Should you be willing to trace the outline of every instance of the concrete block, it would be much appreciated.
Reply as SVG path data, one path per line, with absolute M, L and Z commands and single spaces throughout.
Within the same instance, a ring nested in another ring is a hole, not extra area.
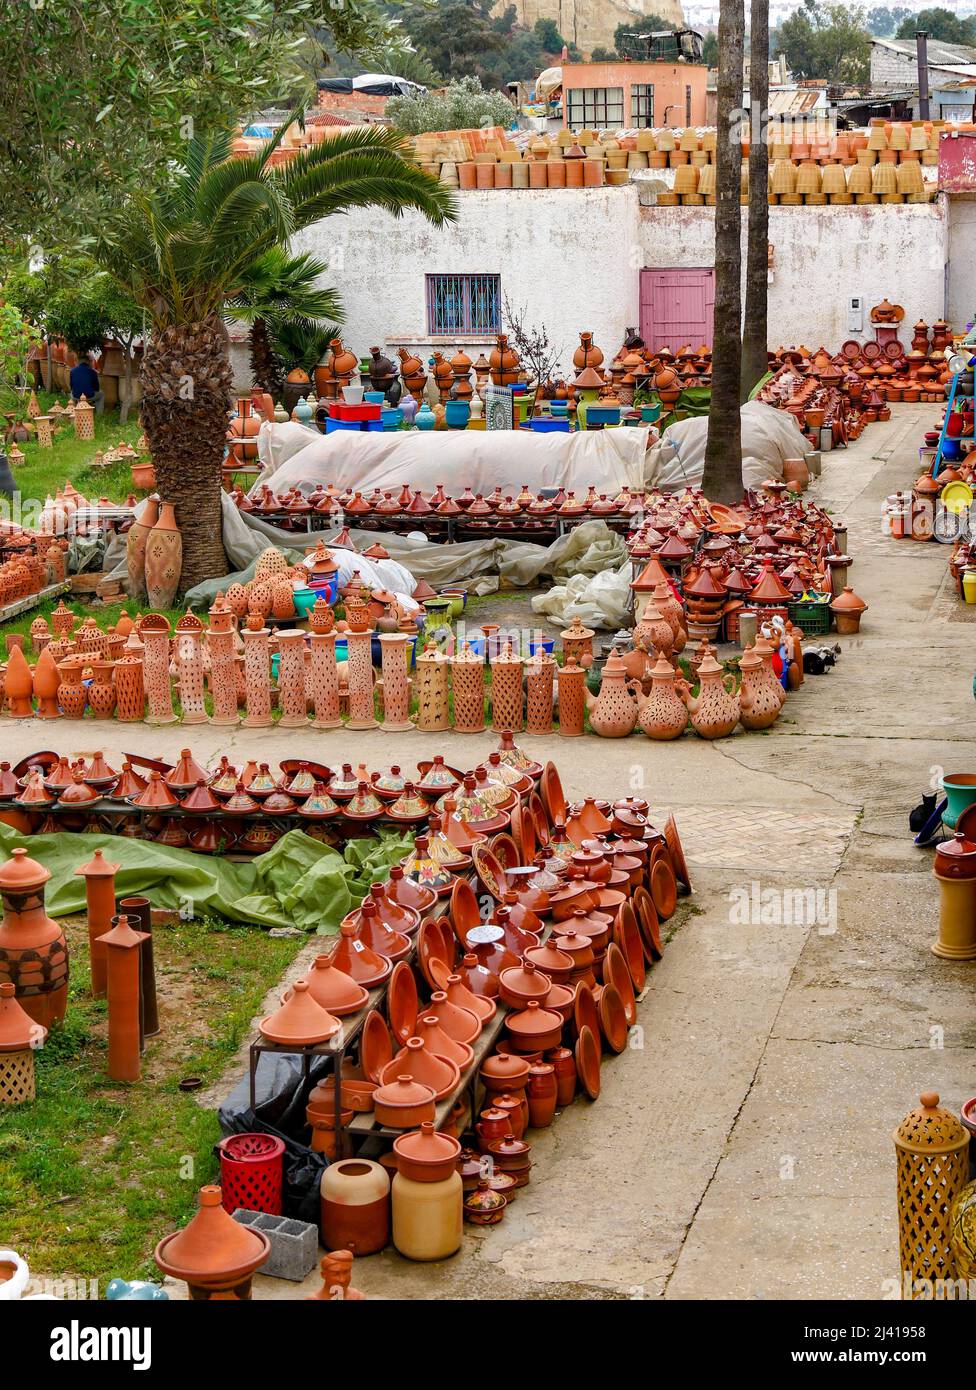
M 312 1270 L 318 1261 L 318 1230 L 316 1225 L 280 1216 L 238 1208 L 233 1214 L 233 1219 L 243 1225 L 263 1232 L 271 1242 L 270 1256 L 257 1272 L 272 1277 L 300 1283 Z

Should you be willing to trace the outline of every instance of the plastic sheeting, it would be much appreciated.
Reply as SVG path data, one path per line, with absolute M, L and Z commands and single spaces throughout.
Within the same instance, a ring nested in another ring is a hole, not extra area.
M 306 495 L 319 484 L 364 491 L 381 490 L 398 492 L 405 483 L 428 494 L 447 482 L 455 494 L 466 487 L 486 495 L 498 487 L 515 495 L 524 485 L 533 490 L 562 487 L 584 493 L 590 485 L 610 495 L 642 486 L 649 431 L 647 426 L 578 432 L 541 434 L 523 430 L 481 431 L 474 430 L 361 432 L 338 431 L 326 436 L 292 422 L 273 424 L 264 421 L 258 435 L 259 456 L 264 466 L 255 488 L 265 481 L 279 494 L 297 486 Z
M 546 616 L 553 622 L 568 624 L 578 615 L 585 627 L 609 629 L 615 631 L 624 626 L 630 626 L 630 589 L 631 567 L 629 561 L 616 570 L 605 569 L 591 577 L 578 573 L 565 584 L 555 586 L 545 594 L 532 597 L 532 611 Z
M 349 841 L 343 855 L 296 829 L 286 833 L 272 849 L 250 861 L 234 861 L 120 836 L 60 832 L 52 834 L 24 836 L 0 823 L 0 849 L 6 855 L 21 845 L 52 874 L 46 893 L 46 908 L 53 917 L 85 910 L 85 884 L 74 872 L 101 847 L 107 860 L 121 864 L 115 883 L 118 896 L 145 894 L 159 907 L 270 927 L 295 925 L 303 930 L 336 933 L 341 918 L 357 906 L 373 882 L 385 878 L 390 864 L 402 858 L 413 845 L 413 837 L 385 829 L 368 838 Z
M 767 478 L 782 478 L 784 460 L 803 456 L 809 451 L 809 445 L 793 416 L 761 401 L 748 401 L 740 410 L 742 437 L 742 479 L 744 489 L 757 488 Z M 708 424 L 707 417 L 696 417 L 677 422 L 665 429 L 660 439 L 647 453 L 646 485 L 672 491 L 688 486 L 697 487 L 702 483 Z

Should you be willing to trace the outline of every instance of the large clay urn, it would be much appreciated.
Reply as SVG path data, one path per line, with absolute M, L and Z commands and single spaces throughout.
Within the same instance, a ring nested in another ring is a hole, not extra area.
M 580 345 L 574 353 L 573 360 L 575 366 L 579 372 L 588 367 L 598 371 L 604 360 L 604 354 L 601 349 L 594 344 L 592 332 L 580 332 Z
M 666 657 L 662 654 L 650 672 L 651 688 L 648 695 L 638 699 L 639 710 L 638 719 L 640 727 L 647 736 L 656 740 L 668 740 L 678 737 L 687 728 L 688 712 L 684 697 L 688 692 L 688 686 L 679 676 Z
M 699 735 L 708 739 L 715 739 L 731 734 L 740 719 L 739 699 L 735 687 L 735 677 L 719 664 L 709 650 L 705 655 L 698 668 L 700 687 L 698 695 L 686 698 L 692 725 Z
M 157 611 L 171 607 L 177 594 L 182 568 L 182 541 L 172 504 L 164 502 L 160 504 L 159 517 L 148 538 L 146 547 L 145 568 L 146 586 L 150 607 Z
M 250 1299 L 253 1272 L 267 1260 L 271 1248 L 269 1238 L 263 1231 L 237 1223 L 223 1208 L 220 1186 L 205 1186 L 200 1189 L 200 1209 L 184 1229 L 164 1237 L 157 1245 L 154 1254 L 155 1261 L 164 1274 L 187 1282 L 191 1299 L 220 1301 Z
M 496 345 L 489 357 L 490 374 L 492 382 L 497 385 L 508 386 L 513 385 L 518 379 L 519 358 L 515 350 L 509 347 L 507 335 L 499 334 L 496 341 Z
M 11 859 L 0 868 L 0 897 L 4 914 L 0 922 L 0 983 L 13 982 L 19 1003 L 35 1022 L 46 1028 L 63 1019 L 67 1002 L 68 970 L 68 950 L 63 930 L 45 911 L 44 888 L 51 876 L 50 871 L 29 857 L 24 848 L 14 848 Z
M 595 697 L 589 690 L 585 692 L 590 724 L 593 731 L 602 737 L 621 738 L 631 733 L 636 723 L 638 710 L 625 664 L 615 651 L 607 660 L 604 666 L 599 694 Z
M 146 499 L 137 517 L 126 534 L 126 562 L 130 593 L 134 597 L 141 597 L 145 592 L 146 586 L 145 577 L 146 549 L 149 535 L 159 519 L 159 498 L 155 494 Z

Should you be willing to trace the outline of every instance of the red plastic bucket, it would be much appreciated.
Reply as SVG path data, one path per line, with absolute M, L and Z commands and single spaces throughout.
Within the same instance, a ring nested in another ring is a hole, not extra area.
M 240 1208 L 278 1215 L 282 1214 L 283 1158 L 285 1145 L 282 1140 L 265 1133 L 247 1133 L 228 1136 L 218 1144 L 220 1154 L 222 1205 L 229 1214 Z

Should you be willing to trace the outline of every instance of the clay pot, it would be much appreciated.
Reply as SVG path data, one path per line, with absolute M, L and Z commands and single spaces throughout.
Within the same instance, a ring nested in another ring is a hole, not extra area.
M 263 1232 L 236 1222 L 223 1210 L 220 1187 L 208 1186 L 200 1189 L 200 1208 L 189 1224 L 182 1230 L 163 1238 L 155 1248 L 154 1259 L 164 1274 L 187 1282 L 192 1300 L 250 1300 L 252 1273 L 267 1260 L 271 1248 L 269 1237 Z
M 52 876 L 47 869 L 28 857 L 25 848 L 15 848 L 10 860 L 0 868 L 0 900 L 3 906 L 3 917 L 0 923 L 0 983 L 8 981 L 14 984 L 18 1002 L 35 1022 L 46 1028 L 63 1019 L 67 1005 L 68 953 L 64 934 L 58 923 L 47 916 L 44 903 L 44 886 Z
M 320 1220 L 323 1243 L 331 1249 L 347 1249 L 355 1255 L 364 1255 L 381 1250 L 390 1242 L 390 1178 L 382 1164 L 363 1159 L 355 1158 L 332 1163 L 323 1173 L 320 1185 Z
M 531 1065 L 526 1091 L 530 1116 L 530 1123 L 533 1128 L 547 1127 L 553 1120 L 558 1101 L 558 1085 L 555 1068 L 553 1062 L 541 1062 Z
M 162 502 L 159 517 L 147 540 L 145 556 L 145 574 L 148 602 L 155 611 L 172 607 L 178 590 L 182 567 L 182 538 L 176 523 L 174 509 L 171 504 Z

